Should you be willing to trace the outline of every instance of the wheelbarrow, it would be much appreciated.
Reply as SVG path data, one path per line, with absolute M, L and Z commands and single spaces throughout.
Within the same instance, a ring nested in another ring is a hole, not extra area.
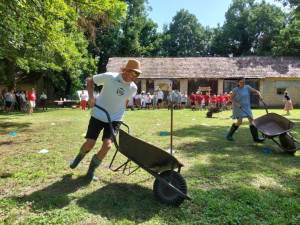
M 266 105 L 264 101 L 262 100 L 261 100 L 263 103 L 266 110 L 267 114 L 254 120 L 252 120 L 252 124 L 260 131 L 265 138 L 271 139 L 283 150 L 290 154 L 294 154 L 300 147 L 300 145 L 298 141 L 294 138 L 290 132 L 291 130 L 295 128 L 295 124 L 291 121 L 284 117 L 275 113 L 269 113 Z M 242 110 L 251 118 L 247 112 L 241 107 Z M 279 136 L 279 142 L 274 138 L 278 136 Z
M 178 206 L 186 199 L 191 200 L 191 197 L 187 193 L 187 185 L 185 179 L 180 173 L 181 167 L 184 165 L 178 161 L 174 156 L 159 148 L 136 138 L 130 135 L 130 127 L 122 121 L 122 125 L 127 126 L 127 132 L 121 129 L 119 131 L 119 144 L 118 144 L 112 128 L 112 125 L 109 113 L 103 108 L 97 105 L 94 106 L 105 112 L 108 119 L 110 129 L 113 136 L 113 140 L 116 150 L 110 164 L 109 168 L 114 172 L 121 171 L 126 175 L 129 175 L 141 168 L 145 170 L 156 178 L 153 187 L 154 196 L 162 203 L 174 206 Z M 114 169 L 112 167 L 118 152 L 122 153 L 127 158 L 126 162 Z M 130 165 L 133 161 L 134 166 Z
M 210 105 L 209 110 L 206 114 L 207 117 L 210 118 L 212 117 L 213 113 L 218 113 L 222 111 L 222 108 L 220 108 L 216 106 L 211 106 Z

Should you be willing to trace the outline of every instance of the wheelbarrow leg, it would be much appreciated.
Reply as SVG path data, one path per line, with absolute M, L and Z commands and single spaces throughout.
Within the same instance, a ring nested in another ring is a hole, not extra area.
M 257 142 L 264 142 L 265 140 L 264 138 L 260 138 L 258 135 L 258 131 L 256 127 L 253 125 L 248 126 L 250 127 L 250 130 L 254 141 Z

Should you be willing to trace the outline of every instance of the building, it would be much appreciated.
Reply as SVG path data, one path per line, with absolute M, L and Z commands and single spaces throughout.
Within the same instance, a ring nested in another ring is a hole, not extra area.
M 259 90 L 268 106 L 283 106 L 283 93 L 286 89 L 291 96 L 294 106 L 300 106 L 300 57 L 281 57 L 277 58 L 267 57 L 209 57 L 192 57 L 188 58 L 135 58 L 141 62 L 143 74 L 136 82 L 140 91 L 148 91 L 153 92 L 155 88 L 155 83 L 162 79 L 170 81 L 170 89 L 183 92 L 187 91 L 189 95 L 193 91 L 195 92 L 200 87 L 210 87 L 212 95 L 231 91 L 236 85 L 236 79 L 242 76 L 246 78 L 246 83 Z M 122 66 L 126 65 L 129 57 L 117 57 L 110 58 L 107 67 L 107 71 L 111 71 L 118 72 Z M 254 96 L 251 100 L 251 106 L 256 107 L 261 105 L 257 96 Z

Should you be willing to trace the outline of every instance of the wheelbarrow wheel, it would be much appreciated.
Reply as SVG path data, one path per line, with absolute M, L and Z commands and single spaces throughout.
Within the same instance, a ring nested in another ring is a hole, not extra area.
M 175 191 L 167 185 L 156 179 L 153 187 L 154 195 L 161 203 L 173 206 L 179 206 L 185 199 L 183 198 Z M 165 171 L 160 174 L 160 177 L 164 179 L 168 182 L 170 183 L 180 191 L 185 194 L 187 194 L 187 187 L 186 182 L 182 175 L 179 173 L 175 171 L 173 171 L 173 177 L 171 183 L 170 181 L 171 171 L 169 170 Z
M 295 142 L 293 138 L 289 132 L 288 132 L 281 134 L 279 137 L 280 142 L 282 146 L 283 147 L 284 147 L 286 152 L 291 155 L 293 155 L 296 151 L 296 147 Z
M 213 113 L 209 111 L 209 112 L 206 113 L 206 116 L 210 118 L 211 118 Z

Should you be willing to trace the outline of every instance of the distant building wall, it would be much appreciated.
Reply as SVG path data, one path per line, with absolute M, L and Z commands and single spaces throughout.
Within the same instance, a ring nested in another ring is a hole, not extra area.
M 262 88 L 261 93 L 266 104 L 270 106 L 284 106 L 284 97 L 283 93 L 285 89 L 289 94 L 292 100 L 294 106 L 299 106 L 299 101 L 300 79 L 289 79 L 267 78 L 261 80 L 261 86 Z

